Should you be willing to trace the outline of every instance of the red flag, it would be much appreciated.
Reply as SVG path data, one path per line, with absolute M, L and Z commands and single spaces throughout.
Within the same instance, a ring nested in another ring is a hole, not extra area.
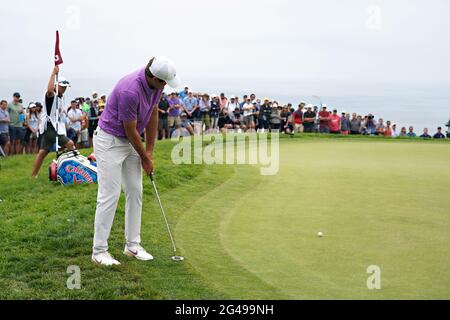
M 59 33 L 60 32 L 56 31 L 56 37 L 55 54 L 55 58 L 54 56 L 55 62 L 55 66 L 59 65 L 63 63 L 63 60 L 60 52 L 59 43 Z

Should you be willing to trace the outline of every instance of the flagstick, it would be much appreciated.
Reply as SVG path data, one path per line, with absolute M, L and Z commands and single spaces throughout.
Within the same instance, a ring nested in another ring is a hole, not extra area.
M 58 159 L 58 151 L 59 147 L 58 143 L 59 143 L 58 135 L 59 117 L 59 113 L 58 96 L 58 74 L 56 74 L 56 92 L 55 96 L 56 102 L 56 116 L 57 114 L 56 121 L 57 119 L 56 124 L 56 159 Z

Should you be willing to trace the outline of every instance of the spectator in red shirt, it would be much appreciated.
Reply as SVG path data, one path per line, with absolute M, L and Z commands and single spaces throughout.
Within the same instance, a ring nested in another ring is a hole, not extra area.
M 302 133 L 303 131 L 303 109 L 304 105 L 301 103 L 298 107 L 298 108 L 293 114 L 294 128 L 294 132 L 298 132 Z
M 322 111 L 319 112 L 319 132 L 322 133 L 329 133 L 330 131 L 329 124 L 330 112 L 327 111 L 327 107 L 325 106 L 323 106 Z
M 329 127 L 330 133 L 335 134 L 340 134 L 341 124 L 341 117 L 337 114 L 337 110 L 333 110 L 333 114 L 329 117 Z

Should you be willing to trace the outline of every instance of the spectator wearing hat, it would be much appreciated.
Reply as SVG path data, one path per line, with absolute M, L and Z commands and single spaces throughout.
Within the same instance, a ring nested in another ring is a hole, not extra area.
M 180 115 L 181 122 L 180 120 L 180 126 L 181 130 L 184 129 L 187 131 L 190 136 L 193 136 L 194 134 L 194 130 L 192 126 L 192 124 L 189 120 L 187 114 L 184 112 L 183 111 Z M 181 135 L 184 135 L 182 132 Z
M 327 110 L 327 106 L 324 105 L 322 108 L 322 111 L 319 112 L 319 132 L 322 133 L 330 133 L 329 122 L 330 118 L 329 120 L 331 114 Z
M 230 116 L 231 118 L 231 114 L 234 113 L 235 109 L 238 108 L 239 110 L 239 104 L 237 102 L 237 97 L 233 96 L 232 95 L 229 102 L 227 102 L 226 109 L 227 112 Z
M 226 98 L 224 93 L 221 93 L 220 96 L 219 100 L 221 109 L 222 110 L 227 107 L 228 103 L 228 99 Z
M 24 139 L 26 152 L 28 154 L 38 153 L 38 145 L 37 145 L 39 126 L 39 116 L 36 104 L 31 103 L 28 108 L 29 111 L 26 117 L 26 123 L 27 125 Z
M 92 102 L 97 101 L 99 100 L 99 96 L 97 92 L 95 91 L 94 91 L 91 96 L 92 96 L 92 100 L 91 100 Z
M 432 138 L 430 134 L 429 136 L 429 132 L 428 128 L 424 128 L 423 130 L 423 134 L 419 137 L 425 139 L 430 139 Z
M 435 139 L 445 139 L 445 135 L 442 132 L 442 127 L 438 127 L 437 129 L 437 133 L 432 137 Z
M 13 98 L 12 102 L 8 104 L 7 109 L 9 116 L 10 120 L 9 127 L 9 132 L 10 142 L 9 155 L 21 154 L 23 153 L 22 142 L 25 133 L 23 125 L 25 121 L 25 116 L 23 107 L 21 103 L 21 94 L 17 92 L 13 94 Z
M 329 130 L 331 134 L 340 134 L 341 130 L 341 118 L 338 114 L 338 111 L 335 109 L 331 115 L 329 117 Z
M 55 66 L 51 74 L 47 87 L 47 91 L 45 97 L 45 109 L 42 113 L 39 129 L 39 134 L 42 135 L 40 149 L 33 166 L 32 176 L 36 177 L 42 165 L 43 160 L 48 154 L 56 142 L 56 138 L 58 135 L 58 145 L 56 147 L 58 151 L 60 145 L 61 146 L 70 149 L 74 149 L 74 145 L 73 141 L 69 140 L 66 135 L 66 127 L 61 115 L 64 104 L 63 96 L 65 92 L 70 85 L 68 81 L 63 77 L 59 77 L 59 81 L 55 87 L 55 78 L 59 71 L 59 67 Z M 58 107 L 60 114 L 57 114 L 57 107 L 56 103 L 58 103 Z
M 1 154 L 5 156 L 9 153 L 9 127 L 10 119 L 9 114 L 7 110 L 8 104 L 6 100 L 2 100 L 0 103 L 0 146 L 5 154 Z

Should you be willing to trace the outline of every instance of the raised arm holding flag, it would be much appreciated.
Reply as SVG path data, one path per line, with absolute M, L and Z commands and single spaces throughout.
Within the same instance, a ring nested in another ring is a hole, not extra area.
M 59 67 L 58 66 L 63 63 L 63 61 L 60 50 L 59 45 L 59 31 L 56 31 L 55 56 L 54 54 L 55 62 L 55 66 L 58 70 L 58 72 L 56 72 L 56 81 L 55 88 L 58 83 L 58 82 Z M 56 112 L 57 116 L 56 127 L 56 132 L 58 132 L 58 128 L 60 119 L 60 112 L 59 108 L 58 99 L 56 99 Z M 58 135 L 56 135 L 56 157 L 58 157 L 59 143 Z
M 74 143 L 66 137 L 66 130 L 65 125 L 61 120 L 59 106 L 63 104 L 63 97 L 66 90 L 70 85 L 68 81 L 62 77 L 59 77 L 59 65 L 63 63 L 59 47 L 59 34 L 57 31 L 56 36 L 55 53 L 54 58 L 55 65 L 50 77 L 45 96 L 45 110 L 42 115 L 39 132 L 42 136 L 40 148 L 33 167 L 32 176 L 36 177 L 42 165 L 43 160 L 48 155 L 56 140 L 56 151 L 58 154 L 59 144 L 68 149 L 74 149 Z

